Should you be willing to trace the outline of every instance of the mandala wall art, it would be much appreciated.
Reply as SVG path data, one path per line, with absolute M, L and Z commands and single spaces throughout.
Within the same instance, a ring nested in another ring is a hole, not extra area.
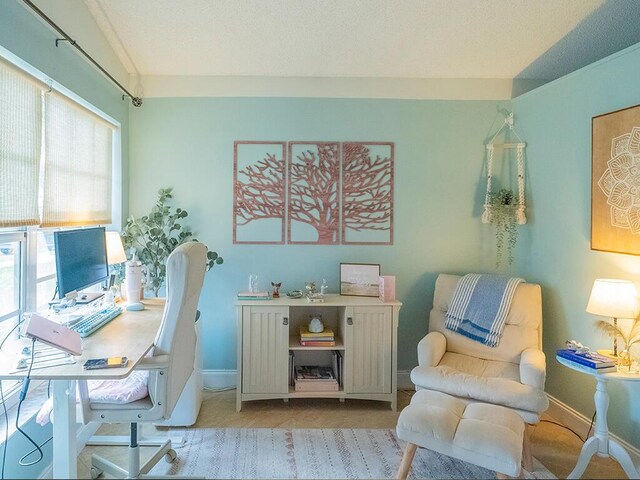
M 344 142 L 343 147 L 342 184 L 342 244 L 393 244 L 393 167 L 394 143 L 373 142 L 369 143 L 353 142 Z
M 595 250 L 640 255 L 640 105 L 598 116 L 592 119 L 592 193 L 591 248 Z
M 288 215 L 288 243 L 292 244 L 303 243 L 326 244 L 338 244 L 339 222 L 340 144 L 335 142 L 289 142 Z
M 285 170 L 286 146 L 285 142 L 269 142 L 235 141 L 234 146 L 234 192 L 233 215 L 233 243 L 238 244 L 243 243 L 282 244 L 285 240 L 285 191 L 286 187 Z

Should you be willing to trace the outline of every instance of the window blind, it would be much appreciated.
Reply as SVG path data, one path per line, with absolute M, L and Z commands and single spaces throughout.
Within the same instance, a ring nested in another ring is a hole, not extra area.
M 111 224 L 112 186 L 112 155 L 113 127 L 101 118 L 60 94 L 54 91 L 45 95 L 45 156 L 42 221 L 42 227 Z
M 39 173 L 42 133 L 42 92 L 44 85 L 29 78 L 16 69 L 0 61 L 0 227 L 11 227 L 39 224 L 38 197 Z

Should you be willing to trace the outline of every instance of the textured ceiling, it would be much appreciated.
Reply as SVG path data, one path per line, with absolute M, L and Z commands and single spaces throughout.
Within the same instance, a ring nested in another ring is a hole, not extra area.
M 605 2 L 599 0 L 286 0 L 84 0 L 130 73 L 146 75 L 220 75 L 442 78 L 515 78 Z

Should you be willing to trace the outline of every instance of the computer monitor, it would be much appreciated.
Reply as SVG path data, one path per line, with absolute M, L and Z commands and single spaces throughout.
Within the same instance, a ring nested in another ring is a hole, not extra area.
M 108 279 L 109 273 L 108 269 L 105 234 L 105 227 L 100 227 L 54 232 L 54 239 L 56 259 L 57 281 L 59 297 L 64 298 L 68 293 L 86 288 Z M 86 303 L 100 297 L 102 293 L 80 294 L 77 299 L 78 303 Z

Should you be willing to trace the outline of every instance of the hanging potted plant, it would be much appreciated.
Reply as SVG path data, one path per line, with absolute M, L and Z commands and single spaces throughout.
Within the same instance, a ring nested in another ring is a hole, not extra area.
M 505 258 L 509 266 L 513 261 L 513 249 L 517 242 L 518 235 L 517 226 L 519 223 L 518 213 L 521 209 L 521 206 L 515 202 L 515 196 L 513 190 L 502 189 L 497 192 L 490 192 L 487 194 L 488 202 L 484 205 L 485 209 L 482 218 L 483 222 L 495 225 L 496 247 L 496 267 L 499 267 Z

